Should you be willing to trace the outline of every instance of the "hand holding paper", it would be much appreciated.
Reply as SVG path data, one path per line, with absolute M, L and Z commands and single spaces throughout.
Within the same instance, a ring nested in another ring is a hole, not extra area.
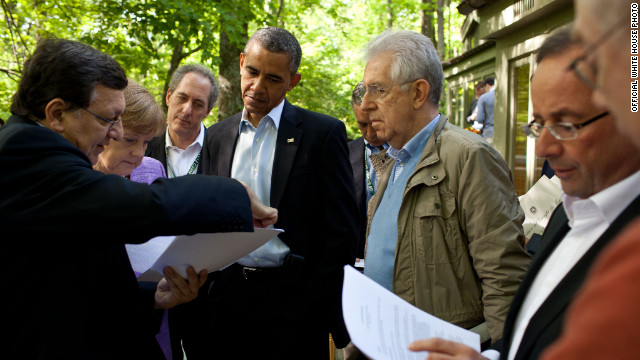
M 209 272 L 216 271 L 229 265 L 261 246 L 283 231 L 279 229 L 264 229 L 258 228 L 253 232 L 213 233 L 197 234 L 190 236 L 164 236 L 156 237 L 142 244 L 137 245 L 127 244 L 126 248 L 134 271 L 143 274 L 137 279 L 148 281 L 159 281 L 162 277 L 162 272 L 165 267 L 172 266 L 176 272 L 187 279 L 187 266 L 191 265 L 198 271 L 205 269 Z

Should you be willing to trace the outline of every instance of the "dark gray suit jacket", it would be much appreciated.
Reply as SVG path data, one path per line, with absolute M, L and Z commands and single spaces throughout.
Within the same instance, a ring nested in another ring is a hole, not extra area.
M 322 320 L 331 332 L 338 348 L 347 345 L 349 338 L 344 327 L 341 309 L 341 294 L 344 264 L 354 264 L 357 236 L 356 218 L 358 211 L 354 195 L 353 177 L 348 155 L 345 125 L 337 119 L 292 105 L 285 99 L 276 141 L 271 183 L 270 206 L 278 209 L 278 221 L 274 226 L 285 230 L 279 237 L 290 249 L 293 254 L 303 256 L 310 269 L 306 291 L 303 295 L 317 314 L 323 314 Z M 210 157 L 205 164 L 204 174 L 230 176 L 241 117 L 239 113 L 208 128 L 206 147 Z
M 364 161 L 365 145 L 363 137 L 356 138 L 348 143 L 349 157 L 352 168 L 354 183 L 355 193 L 359 214 L 358 220 L 359 232 L 358 244 L 356 250 L 356 258 L 364 258 L 364 250 L 366 242 L 367 214 L 367 197 L 366 193 L 367 191 Z

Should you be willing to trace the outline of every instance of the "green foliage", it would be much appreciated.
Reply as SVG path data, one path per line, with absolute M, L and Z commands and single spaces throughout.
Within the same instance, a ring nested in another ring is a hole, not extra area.
M 5 25 L 0 30 L 0 117 L 7 119 L 12 95 L 17 87 L 23 62 L 33 50 L 39 37 L 52 36 L 80 40 L 110 54 L 120 62 L 127 71 L 129 77 L 147 87 L 162 102 L 172 65 L 196 62 L 210 66 L 216 73 L 220 63 L 219 51 L 220 27 L 223 26 L 231 42 L 242 44 L 245 40 L 242 29 L 248 24 L 250 34 L 257 29 L 268 25 L 285 27 L 297 37 L 303 49 L 303 57 L 300 69 L 303 81 L 287 95 L 291 102 L 314 111 L 325 113 L 345 121 L 350 139 L 359 136 L 350 104 L 350 96 L 354 85 L 362 79 L 364 64 L 361 60 L 361 51 L 369 40 L 387 27 L 389 10 L 392 14 L 393 28 L 420 31 L 420 13 L 422 6 L 420 0 L 393 0 L 390 8 L 387 0 L 283 0 L 248 0 L 244 1 L 200 0 L 69 0 L 63 2 L 45 2 L 29 0 L 0 0 L 2 7 L 2 21 Z M 455 9 L 455 4 L 450 3 L 445 10 L 445 30 L 448 57 L 458 55 L 462 44 L 457 38 L 463 18 Z M 209 125 L 216 120 L 216 108 L 204 123 Z

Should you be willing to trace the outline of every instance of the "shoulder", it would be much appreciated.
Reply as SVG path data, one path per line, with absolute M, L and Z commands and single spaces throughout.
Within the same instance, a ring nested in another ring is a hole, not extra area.
M 364 142 L 363 137 L 359 137 L 355 139 L 348 142 L 348 146 L 349 150 L 356 149 L 364 147 Z
M 139 166 L 133 170 L 130 176 L 131 180 L 136 182 L 151 183 L 158 178 L 162 178 L 166 177 L 166 173 L 163 164 L 159 161 L 153 158 L 145 156 Z
M 482 136 L 463 129 L 457 126 L 447 123 L 439 135 L 438 144 L 438 149 L 439 155 L 443 160 L 447 167 L 447 162 L 457 158 L 459 162 L 467 162 L 478 161 L 486 164 L 491 163 L 498 165 L 503 168 L 506 167 L 506 163 L 499 152 L 484 140 Z

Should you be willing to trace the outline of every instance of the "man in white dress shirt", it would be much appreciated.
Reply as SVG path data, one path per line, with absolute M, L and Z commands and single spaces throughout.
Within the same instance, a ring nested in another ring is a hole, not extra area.
M 170 178 L 191 174 L 202 173 L 202 161 L 206 156 L 203 152 L 203 145 L 205 141 L 205 128 L 202 122 L 207 116 L 215 105 L 219 92 L 216 79 L 212 72 L 204 66 L 196 64 L 188 64 L 180 67 L 175 71 L 170 82 L 166 96 L 167 110 L 167 129 L 165 134 L 155 138 L 150 142 L 145 155 L 155 158 L 162 162 L 165 167 L 167 175 Z
M 531 94 L 533 110 L 533 122 L 523 129 L 530 136 L 537 138 L 536 151 L 538 156 L 546 158 L 560 180 L 563 188 L 563 202 L 554 212 L 543 235 L 540 249 L 533 261 L 514 299 L 505 324 L 502 344 L 480 354 L 464 345 L 441 339 L 426 339 L 414 343 L 409 347 L 414 350 L 428 350 L 434 358 L 439 355 L 454 355 L 461 359 L 480 359 L 487 357 L 494 359 L 536 359 L 560 334 L 566 309 L 572 301 L 599 252 L 630 221 L 640 212 L 640 156 L 627 138 L 616 128 L 614 119 L 609 113 L 598 109 L 591 100 L 592 90 L 581 81 L 570 66 L 571 62 L 585 51 L 571 39 L 570 29 L 564 28 L 554 34 L 544 42 L 538 54 L 538 66 L 531 83 Z

